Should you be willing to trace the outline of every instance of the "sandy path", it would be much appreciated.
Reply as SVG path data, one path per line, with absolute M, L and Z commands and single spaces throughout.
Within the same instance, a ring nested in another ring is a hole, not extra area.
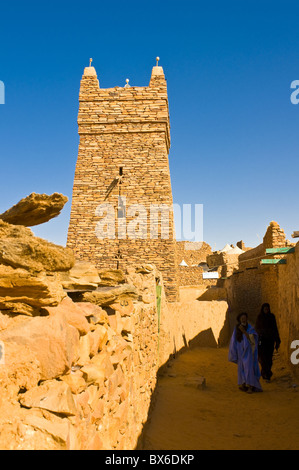
M 299 449 L 299 380 L 294 379 L 284 366 L 279 355 L 275 356 L 272 381 L 269 385 L 261 379 L 263 393 L 248 394 L 240 391 L 237 386 L 237 366 L 227 361 L 228 349 L 196 348 L 179 355 L 158 381 L 155 403 L 143 435 L 143 449 L 158 450 L 198 450 L 247 449 L 252 450 Z M 197 375 L 206 377 L 206 388 L 201 390 L 185 385 L 187 379 Z

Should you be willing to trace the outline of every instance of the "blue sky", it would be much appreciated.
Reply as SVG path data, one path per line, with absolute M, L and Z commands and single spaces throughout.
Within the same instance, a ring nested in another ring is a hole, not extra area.
M 79 140 L 77 130 L 78 95 L 81 76 L 91 56 L 102 87 L 124 86 L 127 77 L 134 86 L 148 86 L 152 67 L 158 54 L 167 79 L 170 109 L 171 133 L 170 167 L 174 202 L 181 204 L 204 204 L 204 240 L 216 250 L 242 239 L 247 246 L 256 246 L 260 243 L 270 221 L 277 220 L 290 240 L 293 230 L 299 230 L 299 219 L 297 190 L 299 167 L 299 106 L 291 103 L 291 81 L 299 79 L 299 3 L 295 1 L 178 1 L 174 0 L 130 1 L 37 1 L 2 1 L 0 15 L 0 80 L 5 83 L 5 105 L 0 105 L 1 213 L 31 192 L 51 193 L 60 191 L 71 199 L 59 217 L 32 230 L 38 235 L 60 244 L 65 245 L 69 219 L 73 180 Z

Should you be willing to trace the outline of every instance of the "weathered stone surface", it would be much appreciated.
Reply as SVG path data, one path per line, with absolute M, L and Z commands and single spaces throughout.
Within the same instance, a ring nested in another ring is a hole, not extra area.
M 82 370 L 78 370 L 74 372 L 72 371 L 66 375 L 61 376 L 60 379 L 64 381 L 70 388 L 72 393 L 76 394 L 80 393 L 86 389 L 87 385 L 84 379 L 83 378 L 83 373 L 80 371 Z
M 82 366 L 89 362 L 91 353 L 91 346 L 92 348 L 91 338 L 89 335 L 85 335 L 80 337 L 79 352 L 79 356 L 77 362 L 78 365 Z
M 68 416 L 75 415 L 77 411 L 70 387 L 63 381 L 52 380 L 43 383 L 43 384 L 32 389 L 21 395 L 20 402 L 22 405 L 28 408 L 41 408 L 53 412 L 66 415 Z
M 25 419 L 24 424 L 30 426 L 35 429 L 45 433 L 50 436 L 56 441 L 65 446 L 67 446 L 70 430 L 70 423 L 65 419 L 61 419 L 60 422 L 52 422 L 44 418 L 33 415 L 28 415 Z
M 76 261 L 74 265 L 69 272 L 60 273 L 59 275 L 63 288 L 70 290 L 93 290 L 97 288 L 101 283 L 101 279 L 95 266 L 90 263 L 83 261 Z
M 148 274 L 155 271 L 155 267 L 153 265 L 149 264 L 144 264 L 137 266 L 135 270 L 136 273 L 147 274 Z
M 147 415 L 158 366 L 157 355 L 157 314 L 155 304 L 144 304 L 141 300 L 139 287 L 123 284 L 116 287 L 110 286 L 98 290 L 106 293 L 105 302 L 117 297 L 105 310 L 98 305 L 87 302 L 74 302 L 67 296 L 56 306 L 43 306 L 39 310 L 40 316 L 33 317 L 0 313 L 0 341 L 4 342 L 9 362 L 13 361 L 12 367 L 0 366 L 0 431 L 7 439 L 0 437 L 0 445 L 11 438 L 11 448 L 20 449 L 133 449 Z M 141 290 L 150 289 L 155 293 L 155 273 L 137 274 Z M 5 270 L 16 273 L 20 271 L 35 279 L 45 277 L 54 280 L 58 275 L 40 273 L 36 275 L 25 270 L 4 266 Z M 13 416 L 13 424 L 7 424 L 7 419 Z M 8 410 L 5 415 L 4 408 Z
M 40 364 L 41 374 L 41 379 L 45 380 L 55 378 L 67 372 L 78 356 L 79 344 L 79 333 L 75 328 L 67 324 L 64 318 L 60 314 L 53 317 L 36 317 L 25 321 L 16 326 L 0 332 L 0 340 L 7 342 L 11 342 L 28 347 Z
M 51 195 L 33 193 L 21 200 L 15 205 L 2 214 L 0 214 L 0 219 L 11 224 L 27 226 L 35 226 L 46 222 L 59 215 L 64 206 L 69 199 L 65 196 L 58 193 L 54 193 Z
M 132 299 L 128 298 L 129 299 L 124 299 L 117 302 L 115 302 L 109 305 L 112 309 L 119 312 L 121 316 L 126 316 L 130 315 L 133 311 L 134 309 L 134 305 Z M 144 301 L 143 297 L 142 295 L 142 300 Z
M 99 306 L 93 303 L 87 302 L 76 302 L 76 303 L 81 309 L 85 316 L 89 318 L 90 324 L 94 325 L 99 324 L 109 324 L 109 320 L 107 312 Z
M 4 350 L 3 364 L 0 367 L 0 381 L 1 385 L 0 390 L 0 404 L 12 397 L 19 392 L 20 389 L 29 389 L 36 386 L 42 377 L 42 373 L 40 363 L 34 352 L 26 345 L 15 342 L 8 342 L 4 341 L 2 346 Z
M 11 266 L 15 268 L 22 268 L 36 272 L 45 271 L 49 272 L 60 271 L 68 271 L 74 266 L 74 255 L 71 249 L 59 246 L 35 236 L 30 229 L 25 227 L 12 225 L 4 222 L 0 220 L 0 263 Z
M 127 284 L 123 284 L 118 286 L 112 287 L 99 287 L 97 291 L 89 292 L 84 293 L 82 297 L 84 301 L 94 303 L 97 305 L 108 305 L 118 300 L 122 300 L 136 298 L 138 297 L 137 290 L 134 286 Z
M 117 269 L 115 270 L 110 269 L 112 270 L 101 270 L 99 271 L 99 275 L 101 279 L 100 285 L 103 286 L 115 286 L 122 283 L 125 283 L 125 276 L 123 272 L 123 271 Z
M 94 364 L 87 364 L 81 369 L 84 375 L 84 377 L 87 383 L 98 383 L 100 384 L 104 382 L 105 378 L 105 371 Z
M 101 325 L 97 325 L 97 326 L 94 331 L 88 333 L 88 335 L 90 335 L 91 342 L 90 353 L 91 356 L 95 356 L 98 352 L 102 350 L 108 340 L 108 333 L 107 328 Z
M 107 353 L 109 353 L 110 357 L 110 361 L 111 361 L 113 365 L 121 363 L 122 361 L 132 354 L 132 349 L 128 342 L 126 341 L 120 336 L 115 335 L 109 342 L 107 346 Z
M 14 314 L 30 316 L 34 316 L 39 315 L 39 307 L 34 307 L 28 304 L 27 304 L 20 302 L 5 302 L 7 301 L 0 303 L 1 307 L 2 310 L 10 314 Z
M 23 269 L 14 269 L 10 266 L 0 265 L 0 308 L 5 309 L 12 309 L 12 303 L 21 303 L 30 305 L 30 306 L 39 308 L 43 306 L 53 305 L 57 305 L 66 295 L 56 277 L 54 276 L 48 276 L 44 273 L 40 273 L 34 275 Z
M 47 312 L 51 316 L 58 315 L 62 315 L 66 322 L 77 329 L 81 335 L 85 335 L 91 329 L 82 309 L 67 296 L 66 296 L 57 307 L 45 307 L 42 312 Z
M 91 364 L 95 366 L 99 371 L 103 371 L 105 379 L 109 378 L 110 376 L 114 371 L 114 369 L 111 361 L 110 354 L 107 353 L 107 351 L 102 351 L 91 359 Z

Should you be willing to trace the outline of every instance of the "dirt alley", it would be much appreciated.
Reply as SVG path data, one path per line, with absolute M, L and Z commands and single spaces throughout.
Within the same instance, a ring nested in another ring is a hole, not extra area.
M 290 372 L 284 365 L 279 354 L 274 355 L 273 376 L 271 383 L 266 383 L 261 379 L 263 393 L 249 394 L 239 391 L 237 384 L 237 365 L 227 362 L 228 348 L 194 348 L 179 355 L 166 367 L 158 381 L 151 413 L 142 435 L 143 449 L 159 450 L 299 450 L 299 379 L 294 378 Z M 205 390 L 186 385 L 189 379 L 198 375 L 206 378 Z

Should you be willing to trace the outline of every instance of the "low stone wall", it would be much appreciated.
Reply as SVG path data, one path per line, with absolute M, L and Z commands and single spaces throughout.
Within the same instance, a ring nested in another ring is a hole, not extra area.
M 290 360 L 291 353 L 295 350 L 290 349 L 291 343 L 295 340 L 299 340 L 299 243 L 297 243 L 294 254 L 286 255 L 287 263 L 286 265 L 279 265 L 277 274 L 278 284 L 278 289 L 272 303 L 277 306 L 274 311 L 276 314 L 279 330 L 282 342 L 281 345 L 281 350 L 285 358 L 291 366 L 294 372 L 299 378 L 299 365 L 293 365 Z
M 124 302 L 115 302 L 112 307 L 103 308 L 89 302 L 74 302 L 66 296 L 58 306 L 44 308 L 41 315 L 34 317 L 0 314 L 0 335 L 3 363 L 0 367 L 0 449 L 18 450 L 62 450 L 131 449 L 135 447 L 148 413 L 152 392 L 155 388 L 158 365 L 158 321 L 155 292 L 155 273 L 142 274 L 137 275 L 138 299 Z
M 56 306 L 44 307 L 36 317 L 0 313 L 0 340 L 4 349 L 4 363 L 0 365 L 0 448 L 15 450 L 67 450 L 134 449 L 146 421 L 158 370 L 174 354 L 183 348 L 195 344 L 215 346 L 223 344 L 227 338 L 227 303 L 223 301 L 197 301 L 198 289 L 191 289 L 183 302 L 167 303 L 161 275 L 152 267 L 131 268 L 125 278 L 137 291 L 137 299 L 123 297 L 105 307 L 88 302 L 74 302 L 68 295 Z M 157 280 L 161 287 L 161 309 L 157 310 L 156 287 Z

